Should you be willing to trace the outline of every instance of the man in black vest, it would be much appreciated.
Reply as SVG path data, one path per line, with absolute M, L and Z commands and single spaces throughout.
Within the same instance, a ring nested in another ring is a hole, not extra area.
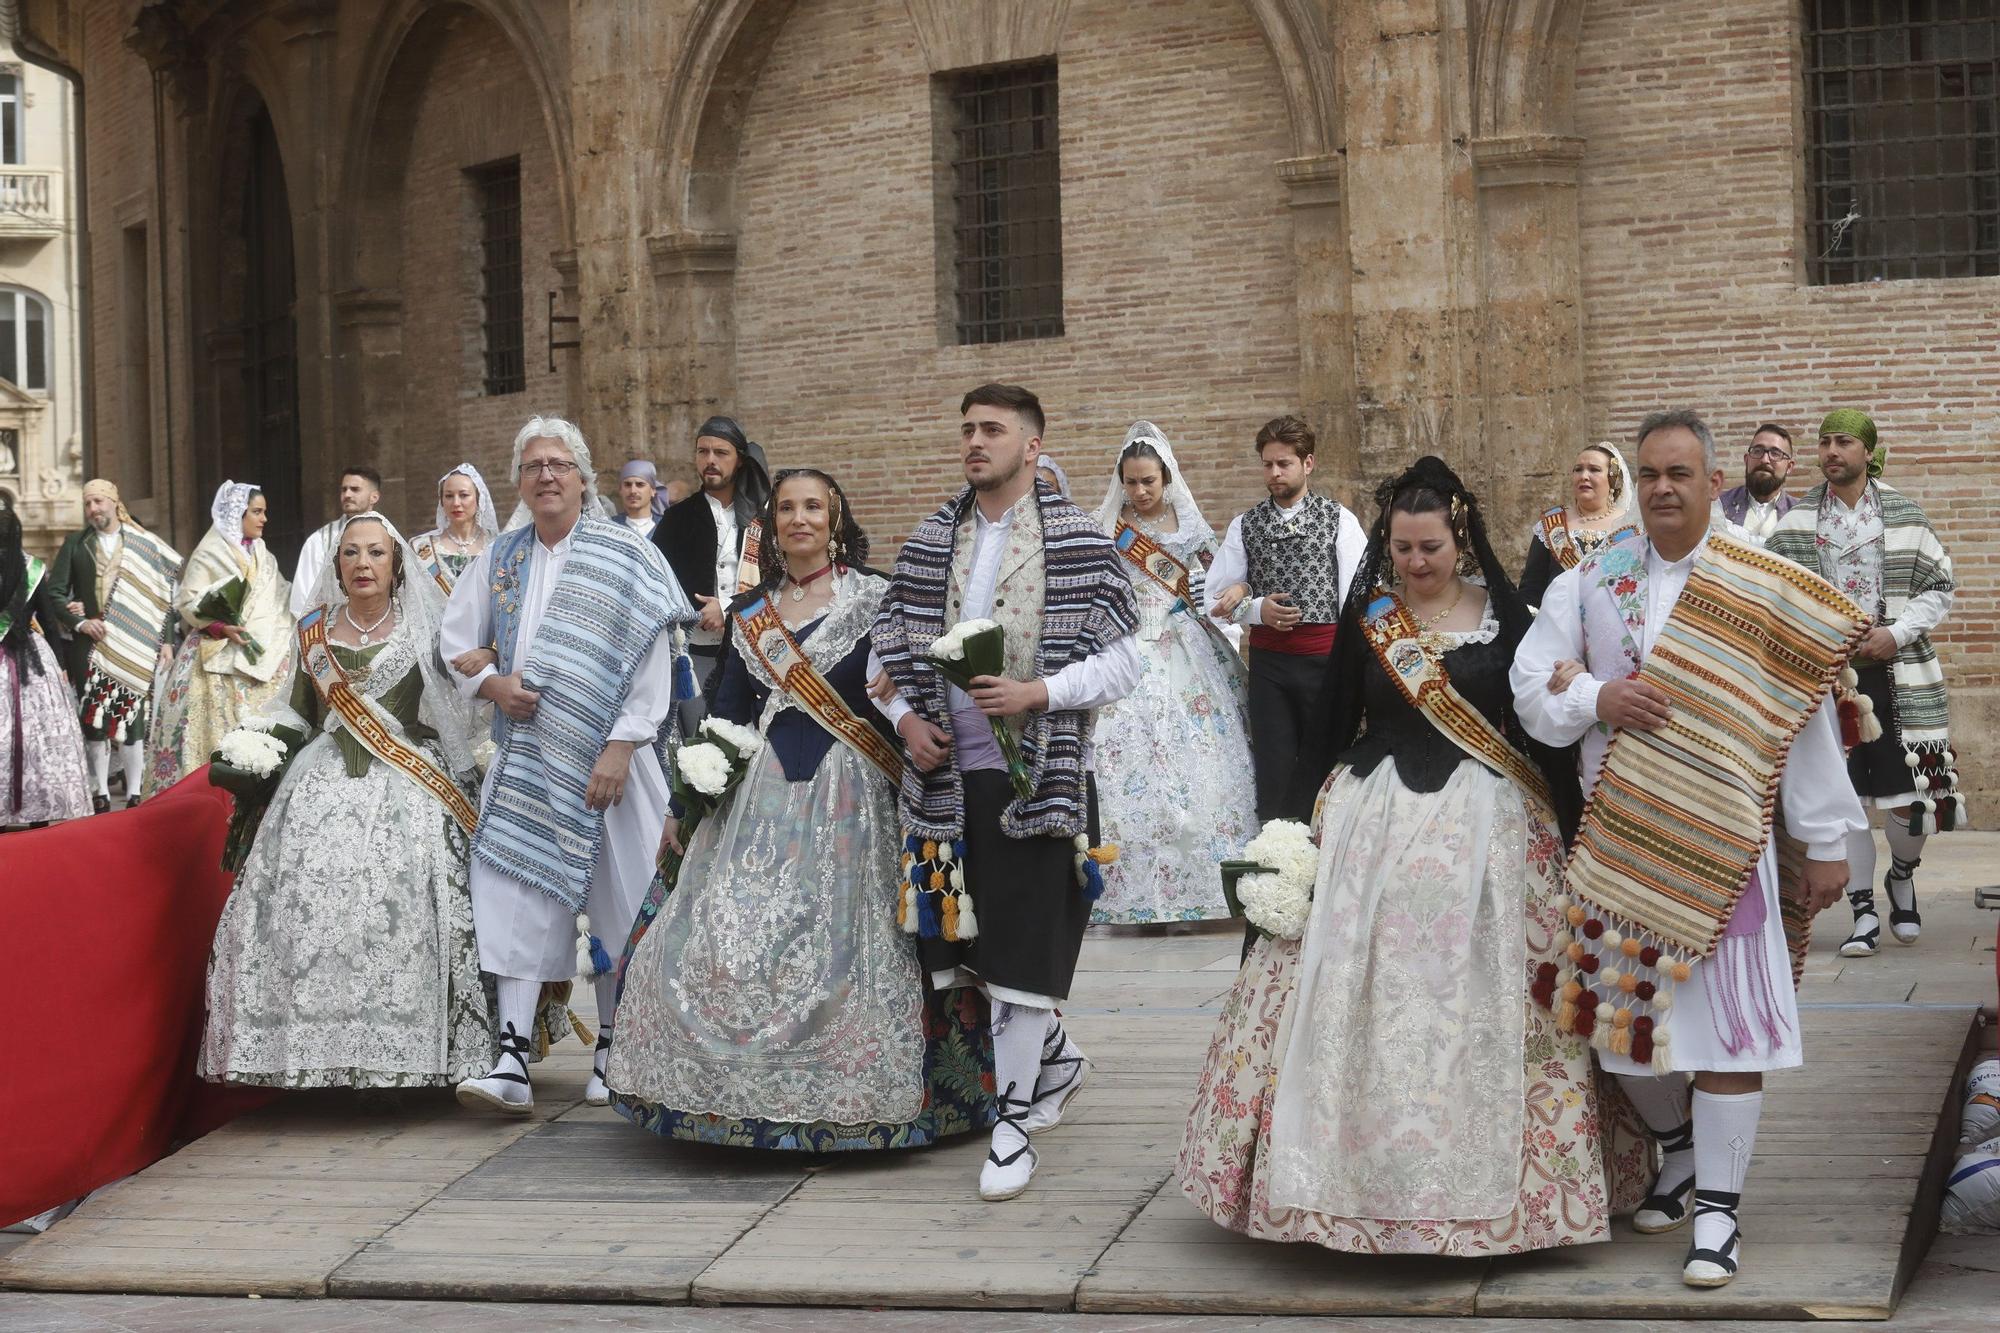
M 1232 521 L 1208 574 L 1209 615 L 1248 626 L 1248 714 L 1259 820 L 1306 816 L 1289 801 L 1299 739 L 1313 720 L 1346 591 L 1364 552 L 1367 538 L 1359 522 L 1337 502 L 1308 489 L 1315 464 L 1316 436 L 1303 419 L 1284 415 L 1265 424 L 1255 438 L 1269 497 Z
M 683 734 L 692 734 L 706 712 L 705 697 L 726 639 L 725 610 L 736 593 L 738 568 L 747 534 L 771 491 L 762 447 L 748 440 L 738 422 L 727 416 L 712 416 L 700 426 L 695 444 L 695 461 L 702 489 L 665 510 L 651 536 L 702 615 L 700 624 L 689 633 L 689 650 L 703 695 L 681 704 Z

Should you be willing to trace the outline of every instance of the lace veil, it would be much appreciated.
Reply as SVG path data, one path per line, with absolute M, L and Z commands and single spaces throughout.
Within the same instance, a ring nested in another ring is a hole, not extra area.
M 438 484 L 440 495 L 445 482 L 455 475 L 465 475 L 475 487 L 478 498 L 476 525 L 480 532 L 489 540 L 499 534 L 500 530 L 494 503 L 487 485 L 478 469 L 468 462 L 462 462 L 440 478 Z M 436 509 L 434 531 L 443 532 L 448 530 L 448 518 L 441 499 Z
M 1158 454 L 1171 475 L 1164 499 L 1173 509 L 1179 524 L 1177 539 L 1185 541 L 1213 538 L 1214 533 L 1203 517 L 1185 476 L 1163 431 L 1150 421 L 1141 420 L 1133 423 L 1126 433 L 1113 468 L 1105 500 L 1096 513 L 1096 522 L 1108 534 L 1116 530 L 1125 501 L 1125 494 L 1119 472 L 1120 466 L 1135 444 L 1145 442 Z

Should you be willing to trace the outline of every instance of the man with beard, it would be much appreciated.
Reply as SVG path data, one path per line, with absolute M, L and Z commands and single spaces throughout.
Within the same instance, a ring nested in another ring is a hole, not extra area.
M 1601 1068 L 1616 1075 L 1665 1151 L 1654 1186 L 1631 1220 L 1646 1235 L 1693 1226 L 1682 1278 L 1691 1287 L 1720 1287 L 1733 1279 L 1743 1258 L 1737 1214 L 1759 1124 L 1764 1071 L 1801 1065 L 1803 1052 L 1794 984 L 1805 941 L 1787 935 L 1788 910 L 1808 922 L 1848 884 L 1847 843 L 1866 822 L 1847 784 L 1825 778 L 1841 757 L 1828 690 L 1867 624 L 1866 612 L 1806 569 L 1767 557 L 1711 522 L 1722 479 L 1710 430 L 1692 411 L 1652 414 L 1636 432 L 1637 495 L 1645 532 L 1607 544 L 1555 579 L 1516 654 L 1509 680 L 1521 724 L 1531 737 L 1553 747 L 1577 746 L 1586 811 L 1565 868 L 1567 930 L 1555 939 L 1562 959 L 1539 966 L 1530 992 L 1563 1030 L 1591 1040 Z M 1802 867 L 1780 887 L 1776 816 L 1806 849 Z
M 1039 1159 L 1028 1137 L 1054 1127 L 1090 1069 L 1057 1017 L 1067 996 L 1101 875 L 1091 854 L 1097 815 L 1090 756 L 1094 710 L 1125 696 L 1140 680 L 1137 601 L 1123 562 L 1093 518 L 1036 474 L 1045 417 L 1036 395 L 1017 385 L 986 384 L 964 395 L 959 450 L 967 486 L 917 528 L 903 547 L 871 638 L 896 690 L 885 710 L 909 749 L 900 792 L 907 880 L 900 916 L 937 988 L 977 986 L 989 1000 L 999 1115 L 978 1188 L 985 1201 L 1012 1199 L 1026 1189 Z M 949 685 L 933 660 L 932 645 L 956 625 L 974 619 L 995 621 L 1003 631 L 1004 669 L 971 678 L 969 692 Z M 1013 735 L 1031 770 L 1012 774 L 998 727 Z
M 738 565 L 744 554 L 745 540 L 771 490 L 764 453 L 733 418 L 717 415 L 706 420 L 698 430 L 694 453 L 702 490 L 667 508 L 650 535 L 700 613 L 700 623 L 689 632 L 688 649 L 702 694 L 681 704 L 682 734 L 692 735 L 706 712 L 705 699 L 726 641 L 726 608 L 738 589 Z
M 1893 862 L 1882 884 L 1890 899 L 1889 928 L 1899 944 L 1915 943 L 1921 931 L 1913 876 L 1928 834 L 1967 825 L 1954 752 L 1949 743 L 1944 677 L 1931 638 L 1951 609 L 1955 585 L 1948 555 L 1926 515 L 1912 499 L 1878 480 L 1887 458 L 1873 422 L 1864 412 L 1845 408 L 1831 413 L 1821 425 L 1817 454 L 1824 477 L 1779 524 L 1767 548 L 1820 574 L 1856 601 L 1876 622 L 1853 656 L 1855 699 L 1847 765 L 1855 793 L 1869 810 L 1885 810 L 1884 830 Z M 1870 957 L 1877 951 L 1880 923 L 1873 891 L 1875 852 L 1871 834 L 1865 829 L 1850 840 L 1848 856 L 1856 871 L 1849 894 L 1855 927 L 1839 951 L 1845 957 Z
M 1285 415 L 1264 424 L 1255 439 L 1269 497 L 1232 521 L 1207 576 L 1209 616 L 1248 625 L 1248 710 L 1258 819 L 1303 818 L 1292 789 L 1299 739 L 1315 717 L 1342 605 L 1367 544 L 1359 521 L 1336 501 L 1308 489 L 1315 465 L 1316 436 L 1302 419 Z
M 290 610 L 295 620 L 312 609 L 311 597 L 321 574 L 332 558 L 334 540 L 347 517 L 379 509 L 383 483 L 379 472 L 370 467 L 355 465 L 342 469 L 338 492 L 339 515 L 308 536 L 303 543 L 292 584 Z
M 118 745 L 128 808 L 139 803 L 152 681 L 172 617 L 170 607 L 183 560 L 168 544 L 136 523 L 122 504 L 115 484 L 96 478 L 83 487 L 86 527 L 65 539 L 52 570 L 50 586 L 64 606 L 61 654 L 79 701 L 94 811 L 101 813 L 109 809 L 110 746 Z
M 1791 434 L 1781 425 L 1766 422 L 1758 427 L 1745 451 L 1744 484 L 1724 491 L 1718 502 L 1725 517 L 1759 545 L 1767 542 L 1779 521 L 1796 503 L 1783 489 L 1794 463 Z
M 491 541 L 457 582 L 440 626 L 439 649 L 467 698 L 493 702 L 496 752 L 483 784 L 468 883 L 482 970 L 496 977 L 499 1058 L 491 1074 L 458 1085 L 460 1103 L 524 1116 L 534 1109 L 527 1065 L 541 986 L 569 980 L 578 970 L 576 916 L 587 913 L 593 953 L 622 949 L 655 871 L 670 793 L 657 743 L 674 701 L 674 628 L 696 617 L 661 557 L 630 529 L 600 517 L 590 453 L 581 432 L 567 420 L 537 417 L 526 422 L 513 443 L 513 474 L 532 521 Z M 606 1072 L 616 992 L 614 973 L 595 976 L 599 1034 L 585 1102 L 607 1105 Z

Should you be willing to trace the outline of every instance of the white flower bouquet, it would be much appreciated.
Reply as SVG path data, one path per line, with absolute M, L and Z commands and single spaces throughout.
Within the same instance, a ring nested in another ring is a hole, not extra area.
M 926 657 L 952 685 L 969 693 L 973 678 L 1003 675 L 1005 667 L 1005 629 L 992 619 L 976 618 L 962 621 L 931 642 Z M 1017 797 L 1024 801 L 1033 797 L 1034 789 L 1030 774 L 1019 752 L 1018 740 L 1005 719 L 988 716 L 989 725 L 1006 762 L 1010 780 Z
M 226 733 L 211 756 L 207 774 L 210 784 L 230 792 L 233 798 L 231 818 L 222 858 L 222 868 L 230 874 L 239 871 L 244 864 L 265 810 L 286 767 L 307 738 L 297 730 L 264 717 L 252 717 Z
M 1309 914 L 1318 867 L 1318 853 L 1306 824 L 1288 820 L 1274 820 L 1265 824 L 1261 832 L 1246 845 L 1242 858 L 1220 863 L 1225 896 L 1234 915 L 1244 916 L 1258 931 L 1275 938 L 1296 939 L 1303 933 Z
M 674 754 L 670 787 L 681 814 L 679 818 L 680 841 L 685 848 L 702 819 L 715 811 L 746 773 L 750 761 L 764 746 L 763 736 L 754 729 L 709 716 L 701 723 L 697 734 L 705 738 L 682 745 Z M 665 848 L 659 869 L 669 891 L 677 878 L 683 856 Z

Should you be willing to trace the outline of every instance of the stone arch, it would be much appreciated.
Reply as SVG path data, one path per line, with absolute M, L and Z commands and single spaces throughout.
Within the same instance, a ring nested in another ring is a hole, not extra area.
M 652 234 L 691 240 L 725 237 L 734 229 L 733 170 L 744 111 L 768 54 L 798 0 L 700 0 L 688 27 L 654 140 L 661 150 L 661 168 L 652 207 Z M 1292 132 L 1294 158 L 1313 159 L 1332 153 L 1340 143 L 1340 112 L 1333 54 L 1315 5 L 1308 0 L 1242 0 L 1263 35 L 1279 72 Z
M 1483 0 L 1474 41 L 1472 107 L 1475 138 L 1528 135 L 1571 136 L 1574 128 L 1575 71 L 1584 0 Z

